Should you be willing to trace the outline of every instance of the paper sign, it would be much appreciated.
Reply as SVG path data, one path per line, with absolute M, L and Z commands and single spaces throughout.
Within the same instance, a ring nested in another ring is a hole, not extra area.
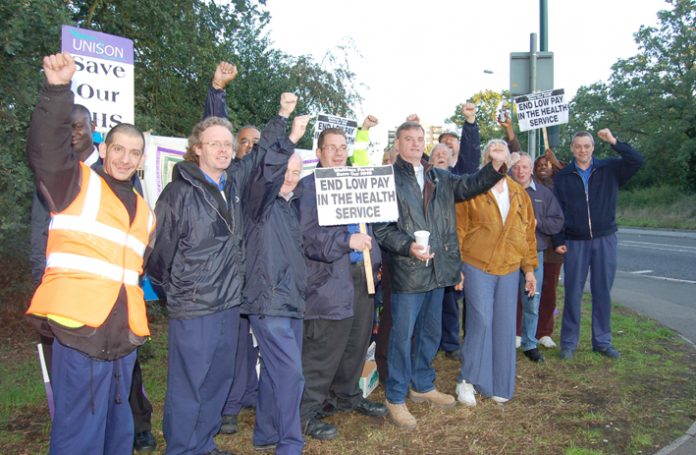
M 398 219 L 398 208 L 395 188 L 393 166 L 378 166 L 376 167 L 351 167 L 317 168 L 315 172 L 316 195 L 319 225 L 326 226 L 394 221 Z
M 557 89 L 520 96 L 515 98 L 519 128 L 521 132 L 557 125 L 568 123 L 568 119 L 569 111 L 568 106 L 564 99 L 564 89 Z
M 315 151 L 318 147 L 318 139 L 321 132 L 326 129 L 331 128 L 341 128 L 345 133 L 346 139 L 349 150 L 348 156 L 352 156 L 358 127 L 357 121 L 352 119 L 344 118 L 327 114 L 318 114 L 313 137 L 313 148 Z
M 70 53 L 74 57 L 76 65 L 76 72 L 72 80 L 72 90 L 75 94 L 75 103 L 83 105 L 89 109 L 98 132 L 105 133 L 118 123 L 134 123 L 134 69 L 133 42 L 125 38 L 65 25 L 62 28 L 62 51 Z

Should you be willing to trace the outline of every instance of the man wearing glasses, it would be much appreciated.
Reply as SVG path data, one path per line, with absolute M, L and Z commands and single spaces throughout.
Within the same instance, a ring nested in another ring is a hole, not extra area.
M 386 406 L 363 398 L 359 386 L 359 379 L 364 363 L 373 320 L 373 302 L 367 291 L 362 251 L 369 248 L 374 270 L 378 269 L 381 261 L 377 244 L 369 235 L 358 232 L 357 225 L 320 226 L 318 221 L 315 180 L 312 174 L 300 181 L 300 213 L 307 270 L 307 287 L 302 357 L 305 386 L 299 414 L 306 434 L 320 440 L 334 439 L 338 433 L 335 426 L 322 421 L 320 418 L 336 411 L 355 411 L 367 416 L 382 417 L 386 415 Z M 336 167 L 347 166 L 348 149 L 344 130 L 337 128 L 322 130 L 318 140 L 317 155 L 320 167 Z M 368 116 L 362 126 L 364 131 L 377 124 L 376 118 Z
M 227 454 L 217 448 L 213 439 L 221 425 L 221 412 L 232 383 L 239 324 L 239 308 L 245 272 L 243 238 L 244 219 L 242 213 L 241 195 L 256 175 L 263 159 L 285 164 L 294 151 L 294 144 L 304 133 L 306 123 L 294 125 L 289 137 L 283 137 L 288 117 L 295 107 L 297 100 L 294 94 L 286 93 L 281 96 L 280 112 L 264 129 L 261 140 L 246 159 L 231 164 L 233 155 L 232 127 L 228 119 L 210 116 L 193 127 L 183 161 L 175 165 L 173 181 L 164 188 L 154 211 L 162 217 L 156 233 L 156 242 L 148 266 L 153 286 L 160 295 L 166 297 L 169 314 L 168 375 L 163 422 L 163 430 L 167 445 L 166 454 Z

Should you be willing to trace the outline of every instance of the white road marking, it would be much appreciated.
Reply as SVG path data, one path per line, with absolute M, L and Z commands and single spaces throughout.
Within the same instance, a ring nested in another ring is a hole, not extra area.
M 651 273 L 654 271 L 652 270 L 641 270 L 637 271 L 633 271 L 629 273 L 636 274 L 644 274 Z
M 645 242 L 624 240 L 618 242 L 619 245 L 631 248 L 654 250 L 666 252 L 671 252 L 692 254 L 696 254 L 696 247 L 680 245 Z
M 674 278 L 657 276 L 641 274 L 640 276 L 643 277 L 654 279 L 671 282 L 691 284 L 696 284 L 696 281 L 693 280 L 679 279 Z M 618 271 L 620 272 L 629 274 L 634 275 L 635 273 L 636 272 L 624 271 Z

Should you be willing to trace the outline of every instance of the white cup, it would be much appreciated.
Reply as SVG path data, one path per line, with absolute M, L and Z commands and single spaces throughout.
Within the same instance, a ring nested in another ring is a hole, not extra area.
M 427 231 L 422 230 L 414 232 L 415 240 L 418 246 L 427 247 L 429 246 L 429 241 L 430 233 Z

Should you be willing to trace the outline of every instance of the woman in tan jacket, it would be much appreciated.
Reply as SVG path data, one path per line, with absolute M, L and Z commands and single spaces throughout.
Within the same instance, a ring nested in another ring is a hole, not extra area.
M 525 190 L 509 177 L 498 182 L 491 190 L 457 205 L 456 209 L 466 307 L 466 334 L 462 351 L 462 365 L 457 383 L 456 391 L 459 401 L 469 406 L 476 406 L 474 394 L 478 392 L 500 403 L 506 402 L 513 396 L 515 377 L 515 329 L 517 296 L 519 287 L 519 269 L 525 271 L 525 291 L 535 293 L 536 283 L 533 271 L 538 265 L 535 234 L 536 225 L 532 204 Z M 490 161 L 490 152 L 503 149 L 509 154 L 506 142 L 502 140 L 492 140 L 484 148 L 483 165 Z

